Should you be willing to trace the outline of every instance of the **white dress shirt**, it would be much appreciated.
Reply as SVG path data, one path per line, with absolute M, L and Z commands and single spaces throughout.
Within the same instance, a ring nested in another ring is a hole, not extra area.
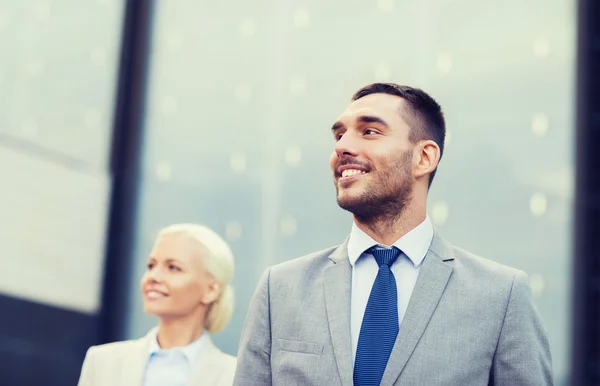
M 353 224 L 348 243 L 348 254 L 352 270 L 351 315 L 351 332 L 353 356 L 353 361 L 355 360 L 360 330 L 370 293 L 379 269 L 378 265 L 372 255 L 364 252 L 375 245 L 388 248 L 392 247 L 379 244 L 354 224 Z M 422 263 L 433 239 L 433 227 L 430 220 L 427 216 L 424 221 L 392 244 L 403 252 L 391 266 L 396 281 L 398 300 L 398 319 L 400 327 L 419 274 Z
M 149 345 L 148 360 L 145 371 L 143 385 L 146 386 L 184 386 L 188 385 L 188 381 L 195 364 L 200 355 L 202 348 L 205 335 L 204 332 L 201 337 L 187 346 L 168 349 L 162 349 L 159 345 L 157 339 L 158 328 L 155 328 L 151 333 L 153 334 Z

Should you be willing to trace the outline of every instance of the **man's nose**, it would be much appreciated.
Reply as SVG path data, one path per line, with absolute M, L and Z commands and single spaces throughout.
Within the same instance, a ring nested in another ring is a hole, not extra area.
M 344 155 L 356 156 L 358 152 L 357 150 L 358 146 L 357 139 L 355 134 L 349 130 L 350 131 L 346 131 L 336 143 L 335 150 L 336 154 L 340 157 Z

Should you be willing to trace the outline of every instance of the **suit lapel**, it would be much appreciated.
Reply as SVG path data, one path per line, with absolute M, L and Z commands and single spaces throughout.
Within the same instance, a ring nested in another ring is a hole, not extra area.
M 328 257 L 335 263 L 324 270 L 324 287 L 326 307 L 334 354 L 342 385 L 352 386 L 352 376 L 353 372 L 350 321 L 350 313 L 352 268 L 348 259 L 347 250 L 347 245 L 348 239 L 342 244 Z
M 425 330 L 437 306 L 452 272 L 452 267 L 444 262 L 454 260 L 454 254 L 450 245 L 440 237 L 435 234 L 433 240 L 422 266 L 397 337 L 382 380 L 381 385 L 390 386 L 397 380 Z
M 134 341 L 131 349 L 126 352 L 124 357 L 121 362 L 121 366 L 123 377 L 123 384 L 135 386 L 142 385 L 146 367 L 149 356 L 149 346 L 150 340 L 154 336 L 152 330 L 147 335 Z
M 212 341 L 208 335 L 206 335 L 201 352 L 193 368 L 188 384 L 189 386 L 196 385 L 205 385 L 210 386 L 216 384 L 222 372 L 222 363 L 221 358 L 222 353 L 212 342 Z

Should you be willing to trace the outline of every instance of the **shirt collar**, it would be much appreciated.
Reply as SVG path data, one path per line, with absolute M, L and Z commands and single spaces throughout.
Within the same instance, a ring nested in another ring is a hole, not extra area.
M 400 249 L 411 261 L 415 267 L 419 266 L 424 259 L 432 241 L 434 233 L 432 223 L 427 215 L 424 221 L 393 243 L 393 245 Z M 368 249 L 377 245 L 382 245 L 374 240 L 357 226 L 355 223 L 353 223 L 348 243 L 348 254 L 350 263 L 353 266 L 363 253 Z
M 205 332 L 202 333 L 201 337 L 196 340 L 188 345 L 181 347 L 176 347 L 169 349 L 164 349 L 160 347 L 157 338 L 158 331 L 158 327 L 151 329 L 150 340 L 148 355 L 150 356 L 157 353 L 165 353 L 170 351 L 177 350 L 181 351 L 188 360 L 189 363 L 192 364 L 196 362 L 200 355 L 205 340 L 210 338 L 207 337 Z

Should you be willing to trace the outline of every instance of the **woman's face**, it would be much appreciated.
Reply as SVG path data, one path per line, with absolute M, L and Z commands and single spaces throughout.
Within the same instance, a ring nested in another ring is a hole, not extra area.
M 144 311 L 149 314 L 155 315 L 162 319 L 169 319 L 185 317 L 205 308 L 217 299 L 220 287 L 213 277 L 205 269 L 201 255 L 204 251 L 197 243 L 187 237 L 179 235 L 165 235 L 157 239 L 148 260 L 147 269 L 141 280 L 141 288 L 144 299 Z

